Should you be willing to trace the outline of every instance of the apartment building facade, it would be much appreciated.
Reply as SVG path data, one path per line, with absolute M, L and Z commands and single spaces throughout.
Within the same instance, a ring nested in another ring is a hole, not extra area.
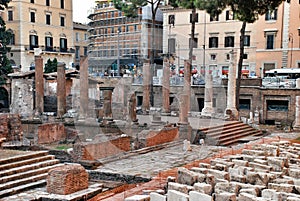
M 89 73 L 95 75 L 106 74 L 116 70 L 113 66 L 120 62 L 121 72 L 123 67 L 131 64 L 139 66 L 141 60 L 149 57 L 150 48 L 154 47 L 156 55 L 162 51 L 162 45 L 160 41 L 162 40 L 162 15 L 160 10 L 156 16 L 155 31 L 155 38 L 152 46 L 150 41 L 152 23 L 151 22 L 151 14 L 149 5 L 148 7 L 138 9 L 138 17 L 134 18 L 129 18 L 124 15 L 124 13 L 114 8 L 113 2 L 105 0 L 98 0 L 93 13 L 89 15 L 90 22 L 89 37 L 90 41 L 89 48 Z
M 74 32 L 73 34 L 75 51 L 74 62 L 73 60 L 74 67 L 78 67 L 80 63 L 80 57 L 83 56 L 88 56 L 88 42 L 89 44 L 88 37 L 88 25 L 76 22 L 73 22 L 73 28 Z
M 69 38 L 73 35 L 73 27 L 72 0 L 13 0 L 9 3 L 8 7 L 2 15 L 7 25 L 7 29 L 14 35 L 10 45 L 12 51 L 7 55 L 14 67 L 24 72 L 34 68 L 34 62 L 35 48 L 40 48 L 40 51 L 35 51 L 40 53 L 45 63 L 49 59 L 53 60 L 55 58 L 60 62 L 64 62 L 67 68 L 72 66 L 75 51 L 74 49 L 73 38 Z
M 299 12 L 300 5 L 298 1 L 290 1 L 290 4 L 285 1 L 276 9 L 268 12 L 263 16 L 259 16 L 259 18 L 254 24 L 247 24 L 246 29 L 246 35 L 244 43 L 245 47 L 245 51 L 242 72 L 245 77 L 253 75 L 263 77 L 266 70 L 277 68 L 300 68 L 300 62 L 299 57 L 300 51 L 300 10 Z M 204 11 L 197 10 L 197 15 L 195 31 L 195 38 L 193 54 L 193 66 L 203 73 L 203 66 L 209 66 L 214 77 L 226 77 L 230 64 L 230 51 L 234 50 L 239 56 L 240 30 L 242 23 L 234 18 L 234 14 L 230 9 L 226 9 L 218 16 L 211 16 Z M 163 7 L 164 17 L 164 28 L 163 49 L 164 53 L 173 53 L 176 55 L 174 63 L 177 68 L 183 66 L 184 59 L 188 59 L 188 55 L 190 43 L 191 23 L 191 10 L 179 9 L 175 9 L 169 6 Z

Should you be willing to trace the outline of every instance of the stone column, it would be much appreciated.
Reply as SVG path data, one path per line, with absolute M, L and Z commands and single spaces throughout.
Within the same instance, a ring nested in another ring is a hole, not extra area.
M 188 95 L 186 94 L 182 94 L 180 95 L 179 106 L 179 120 L 178 124 L 184 125 L 188 125 L 189 124 L 188 119 L 188 108 L 186 104 L 186 99 L 187 101 Z
M 85 57 L 81 57 L 80 62 L 80 110 L 79 117 L 82 118 L 86 118 L 88 113 L 88 107 L 89 103 L 88 98 L 88 89 L 89 91 L 88 82 L 88 59 L 85 55 Z
M 231 57 L 231 65 L 229 69 L 228 78 L 227 98 L 227 106 L 224 114 L 228 116 L 228 118 L 237 120 L 238 118 L 238 112 L 236 106 L 236 53 L 235 51 L 231 51 L 230 53 Z
M 185 95 L 186 100 L 185 98 L 185 104 L 184 102 L 186 109 L 187 107 L 187 112 L 191 111 L 190 110 L 190 106 L 191 92 L 191 65 L 188 60 L 185 60 L 184 63 L 184 87 L 183 92 L 186 96 Z
M 300 129 L 300 96 L 296 96 L 296 104 L 295 119 L 295 123 L 293 127 L 294 130 L 299 131 Z
M 167 59 L 165 59 L 163 65 L 163 87 L 162 85 L 163 104 L 162 115 L 169 115 L 170 113 L 170 67 L 169 60 Z
M 65 69 L 65 64 L 60 62 L 59 62 L 57 66 L 57 117 L 62 117 L 66 112 L 66 86 Z
M 201 112 L 201 115 L 206 116 L 207 116 L 211 117 L 214 111 L 213 106 L 213 91 L 212 76 L 208 65 L 206 66 L 205 67 L 205 86 L 204 103 L 204 107 Z
M 128 120 L 131 124 L 133 122 L 136 123 L 138 121 L 136 111 L 136 97 L 134 93 L 130 95 L 128 102 Z
M 44 112 L 44 88 L 43 69 L 43 60 L 41 56 L 35 56 L 35 106 L 36 114 L 39 115 Z
M 150 78 L 151 80 L 150 75 L 151 71 L 149 62 L 148 61 L 143 64 L 143 100 L 142 107 L 143 113 L 148 113 L 150 110 Z
M 113 120 L 112 109 L 112 93 L 114 88 L 112 87 L 100 87 L 101 92 L 102 90 L 103 98 L 103 120 L 113 121 L 111 120 Z

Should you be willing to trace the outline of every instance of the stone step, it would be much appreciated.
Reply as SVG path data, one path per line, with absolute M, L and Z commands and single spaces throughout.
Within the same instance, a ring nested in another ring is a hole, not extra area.
M 11 157 L 3 159 L 0 159 L 0 165 L 2 165 L 14 162 L 30 159 L 37 157 L 45 156 L 48 155 L 48 151 L 37 151 L 39 152 L 34 152 L 22 155 Z
M 214 126 L 212 127 L 207 127 L 198 129 L 198 131 L 203 131 L 201 132 L 209 131 L 215 129 L 221 129 L 219 128 L 223 129 L 227 127 L 229 127 L 233 126 L 237 124 L 241 124 L 243 122 L 237 121 L 233 121 L 235 122 L 231 122 L 227 123 L 227 122 L 223 124 Z
M 8 189 L 1 191 L 0 192 L 0 199 L 2 198 L 16 194 L 17 194 L 26 190 L 27 190 L 39 187 L 44 186 L 46 185 L 46 181 L 44 178 L 43 180 L 39 180 L 35 182 L 30 183 L 23 185 L 22 185 Z
M 237 126 L 237 124 L 233 126 L 224 128 L 223 130 L 219 130 L 215 129 L 212 131 L 210 131 L 205 135 L 209 137 L 219 136 L 220 134 L 224 134 L 233 132 L 237 130 L 245 129 L 249 128 L 249 126 L 245 124 L 241 123 L 243 124 L 238 124 Z
M 56 157 L 53 155 L 45 155 L 47 156 L 33 157 L 33 158 L 20 161 L 12 162 L 8 164 L 6 164 L 0 165 L 0 171 L 23 166 L 32 164 L 40 162 L 54 159 Z
M 259 131 L 255 130 L 247 132 L 243 132 L 237 135 L 230 137 L 230 136 L 226 138 L 222 138 L 221 141 L 219 141 L 221 145 L 228 146 L 236 143 L 239 142 L 239 139 L 242 138 L 250 136 L 254 136 L 261 135 L 263 134 Z
M 21 179 L 13 181 L 8 182 L 3 184 L 0 184 L 0 191 L 2 191 L 12 188 L 17 187 L 19 186 L 28 184 L 39 181 L 40 180 L 45 180 L 47 177 L 48 173 L 44 173 L 42 174 L 36 175 L 34 176 Z
M 53 165 L 44 167 L 19 173 L 10 175 L 8 176 L 1 177 L 0 184 L 1 184 L 12 181 L 24 178 L 29 177 L 36 175 L 47 173 L 52 169 L 61 166 L 63 166 L 63 164 L 55 164 Z
M 53 160 L 49 160 L 32 164 L 14 168 L 1 171 L 0 172 L 0 178 L 11 175 L 15 174 L 32 170 L 49 166 L 54 165 L 59 163 L 59 160 L 57 159 L 51 159 Z
M 221 139 L 225 139 L 225 138 L 234 136 L 241 133 L 255 130 L 256 132 L 256 130 L 251 127 L 247 127 L 247 128 L 238 129 L 232 130 L 228 132 L 220 133 L 217 135 L 212 136 L 208 136 L 208 137 L 221 140 Z

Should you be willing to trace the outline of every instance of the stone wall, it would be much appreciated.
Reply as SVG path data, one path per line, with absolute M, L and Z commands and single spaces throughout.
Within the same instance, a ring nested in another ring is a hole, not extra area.
M 58 142 L 66 139 L 66 134 L 64 125 L 61 123 L 49 123 L 41 125 L 38 128 L 38 143 L 41 144 L 45 144 L 49 143 Z
M 120 137 L 118 138 L 109 140 L 109 141 L 102 142 L 75 144 L 73 148 L 74 154 L 81 160 L 94 160 L 114 155 L 131 150 L 131 138 L 129 137 Z

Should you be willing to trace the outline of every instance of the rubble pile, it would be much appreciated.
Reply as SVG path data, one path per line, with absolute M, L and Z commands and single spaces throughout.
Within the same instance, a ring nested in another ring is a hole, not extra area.
M 84 168 L 84 167 L 78 164 L 66 164 L 66 165 L 52 169 L 48 174 L 47 181 L 47 192 L 50 193 L 62 195 L 68 195 L 88 188 L 88 174 Z
M 199 167 L 194 167 L 189 169 L 182 167 L 178 169 L 178 178 L 168 178 L 167 189 L 167 193 L 163 194 L 155 192 L 151 192 L 148 196 L 148 200 L 153 201 L 164 200 L 173 201 L 177 200 L 184 201 L 265 201 L 293 201 L 300 200 L 300 144 L 291 143 L 287 141 L 279 141 L 267 144 L 256 145 L 250 149 L 244 149 L 241 154 L 235 155 L 231 155 L 221 158 L 212 159 L 210 164 L 204 163 L 199 163 Z

